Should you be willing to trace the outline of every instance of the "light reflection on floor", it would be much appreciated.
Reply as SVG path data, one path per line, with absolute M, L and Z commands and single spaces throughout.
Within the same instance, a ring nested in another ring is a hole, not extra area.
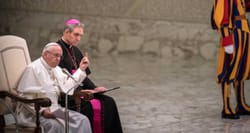
M 221 119 L 220 113 L 222 108 L 221 95 L 220 90 L 215 81 L 215 73 L 216 65 L 215 61 L 206 61 L 195 57 L 191 59 L 180 60 L 160 59 L 155 60 L 153 57 L 122 56 L 120 57 L 91 59 L 91 65 L 92 73 L 91 77 L 97 85 L 109 88 L 117 86 L 121 86 L 121 89 L 108 93 L 108 95 L 113 96 L 116 100 L 119 109 L 121 120 L 123 125 L 124 133 L 245 133 L 250 132 L 249 123 L 250 125 L 250 116 L 242 116 L 240 120 L 227 120 Z M 249 80 L 246 84 L 246 93 L 250 95 L 250 85 Z

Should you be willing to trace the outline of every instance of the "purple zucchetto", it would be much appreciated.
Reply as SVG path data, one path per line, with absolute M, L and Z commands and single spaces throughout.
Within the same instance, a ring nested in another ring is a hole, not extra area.
M 67 20 L 65 24 L 68 25 L 76 24 L 80 24 L 81 22 L 79 20 L 75 19 L 70 19 L 68 20 Z

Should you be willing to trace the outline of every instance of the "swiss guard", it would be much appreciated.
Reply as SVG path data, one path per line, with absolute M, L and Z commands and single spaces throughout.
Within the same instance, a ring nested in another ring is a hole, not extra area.
M 250 4 L 249 2 L 250 0 L 214 0 L 212 13 L 211 16 L 211 20 L 212 28 L 217 30 L 220 36 L 219 53 L 217 69 L 217 75 L 216 79 L 221 88 L 222 95 L 223 101 L 223 109 L 221 114 L 222 118 L 231 119 L 239 119 L 241 115 L 250 115 L 250 106 L 248 106 L 245 100 L 244 89 L 244 81 L 249 79 L 250 65 L 250 46 L 249 48 L 250 40 L 250 33 L 248 21 L 246 17 L 246 11 L 249 11 Z M 236 106 L 232 106 L 232 101 L 230 101 L 230 97 L 231 91 L 230 87 L 233 87 L 236 99 Z

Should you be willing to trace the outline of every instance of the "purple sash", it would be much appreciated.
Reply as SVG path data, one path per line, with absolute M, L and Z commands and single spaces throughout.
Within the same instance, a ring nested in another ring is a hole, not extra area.
M 93 133 L 102 133 L 101 118 L 101 105 L 100 100 L 96 99 L 91 99 L 93 100 L 90 100 L 93 110 Z
M 91 106 L 92 104 L 93 112 L 93 133 L 102 133 L 101 117 L 101 104 L 100 100 L 96 99 L 92 99 L 91 101 L 90 99 Z M 74 74 L 76 70 L 74 69 L 71 70 L 72 74 Z

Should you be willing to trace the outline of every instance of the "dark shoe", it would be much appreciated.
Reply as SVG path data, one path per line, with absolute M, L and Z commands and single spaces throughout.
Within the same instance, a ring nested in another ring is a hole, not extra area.
M 223 112 L 222 113 L 222 118 L 227 119 L 240 119 L 240 118 L 239 114 L 227 114 Z
M 250 115 L 250 112 L 243 110 L 245 111 L 238 111 L 238 114 L 241 115 Z

